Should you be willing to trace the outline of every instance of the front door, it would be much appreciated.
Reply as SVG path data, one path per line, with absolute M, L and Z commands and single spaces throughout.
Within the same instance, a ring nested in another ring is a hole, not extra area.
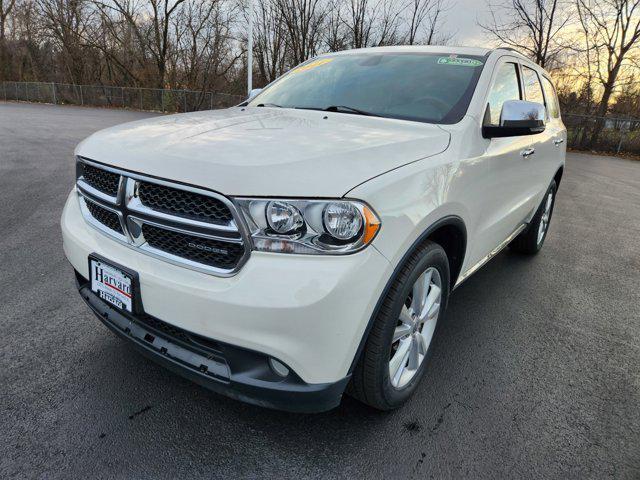
M 478 239 L 483 251 L 477 253 L 477 257 L 481 258 L 489 253 L 511 235 L 529 214 L 538 200 L 539 181 L 532 179 L 535 157 L 542 150 L 541 143 L 545 134 L 540 134 L 488 139 L 484 156 L 488 162 L 489 173 L 484 200 L 485 211 L 478 229 Z M 491 86 L 487 99 L 487 107 L 484 124 L 499 125 L 502 106 L 506 100 L 525 100 L 518 59 L 506 56 L 502 58 L 495 67 Z

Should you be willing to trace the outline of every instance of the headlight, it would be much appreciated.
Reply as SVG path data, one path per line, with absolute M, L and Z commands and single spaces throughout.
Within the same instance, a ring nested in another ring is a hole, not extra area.
M 347 200 L 255 199 L 247 198 L 239 198 L 235 200 L 250 230 L 255 250 L 286 253 L 309 254 L 348 254 L 362 249 L 372 241 L 380 228 L 380 221 L 372 209 L 361 201 Z
M 278 234 L 290 234 L 294 233 L 302 228 L 304 224 L 304 220 L 299 210 L 293 205 L 289 203 L 280 201 L 271 201 L 267 206 L 267 221 L 270 227 Z
M 339 240 L 346 241 L 356 237 L 359 233 L 361 229 L 363 221 L 363 216 L 356 206 L 348 202 L 335 202 L 327 205 L 324 210 L 323 217 L 325 230 L 332 236 Z

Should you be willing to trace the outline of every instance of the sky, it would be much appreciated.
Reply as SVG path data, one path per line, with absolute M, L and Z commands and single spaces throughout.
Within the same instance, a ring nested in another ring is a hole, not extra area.
M 488 4 L 487 0 L 451 0 L 456 3 L 451 9 L 447 11 L 445 19 L 445 28 L 447 32 L 457 33 L 451 43 L 456 45 L 475 46 L 486 46 L 487 40 L 482 30 L 476 23 L 477 19 L 486 21 L 488 17 Z

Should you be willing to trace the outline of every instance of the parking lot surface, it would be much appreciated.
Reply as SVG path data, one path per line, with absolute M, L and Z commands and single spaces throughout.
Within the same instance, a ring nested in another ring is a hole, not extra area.
M 640 162 L 582 154 L 569 154 L 548 238 L 542 252 L 532 259 L 504 251 L 455 291 L 427 373 L 415 396 L 402 409 L 389 413 L 376 412 L 347 397 L 335 411 L 317 415 L 296 415 L 262 409 L 221 397 L 170 373 L 142 357 L 106 329 L 81 302 L 75 290 L 72 271 L 63 254 L 59 222 L 62 207 L 74 180 L 73 148 L 81 139 L 101 128 L 150 115 L 138 112 L 0 102 L 0 433 L 0 478 L 468 478 L 640 478 Z

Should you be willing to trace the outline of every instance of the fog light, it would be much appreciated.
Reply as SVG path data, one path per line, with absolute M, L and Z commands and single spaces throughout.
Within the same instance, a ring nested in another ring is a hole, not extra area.
M 272 370 L 278 375 L 282 377 L 286 377 L 289 373 L 289 369 L 283 364 L 277 360 L 273 359 L 274 358 L 269 358 L 269 364 Z

